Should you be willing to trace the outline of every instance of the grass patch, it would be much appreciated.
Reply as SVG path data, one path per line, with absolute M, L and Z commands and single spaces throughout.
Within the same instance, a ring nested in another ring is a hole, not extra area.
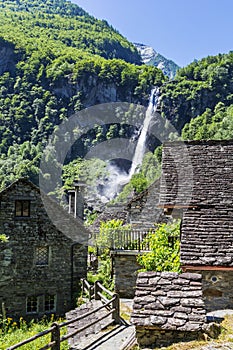
M 19 323 L 13 322 L 12 318 L 8 318 L 2 322 L 2 327 L 0 330 L 0 349 L 5 350 L 9 347 L 14 345 L 35 335 L 36 334 L 41 332 L 51 327 L 51 326 L 54 321 L 53 317 L 49 320 L 45 319 L 39 322 L 35 322 L 33 319 L 29 324 L 21 317 Z M 49 342 L 51 338 L 51 334 L 42 337 L 30 343 L 19 348 L 22 350 L 37 350 L 45 345 Z M 67 350 L 69 349 L 67 340 L 61 344 L 61 350 Z M 66 333 L 65 326 L 61 331 L 62 335 Z M 59 323 L 63 322 L 60 318 L 59 320 L 55 320 Z

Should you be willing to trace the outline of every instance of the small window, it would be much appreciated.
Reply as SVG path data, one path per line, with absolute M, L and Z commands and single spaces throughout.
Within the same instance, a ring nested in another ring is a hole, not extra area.
M 15 216 L 18 217 L 29 217 L 30 215 L 30 201 L 28 200 L 16 200 L 15 203 Z
M 218 277 L 216 276 L 212 276 L 211 279 L 212 282 L 214 283 L 218 282 Z
M 56 296 L 54 295 L 47 294 L 45 295 L 44 306 L 44 311 L 47 312 L 55 312 L 56 310 Z
M 38 312 L 38 297 L 36 296 L 29 296 L 28 298 L 27 296 L 26 307 L 26 312 L 29 313 L 34 313 Z
M 49 248 L 48 246 L 44 246 L 42 247 L 36 247 L 35 256 L 35 264 L 38 266 L 47 266 L 49 263 Z

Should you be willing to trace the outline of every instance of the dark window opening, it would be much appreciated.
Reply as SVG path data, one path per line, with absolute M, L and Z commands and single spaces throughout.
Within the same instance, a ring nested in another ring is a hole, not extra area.
M 34 313 L 38 312 L 38 297 L 36 296 L 29 296 L 31 297 L 27 297 L 26 308 L 26 312 L 29 313 Z
M 30 201 L 28 200 L 16 200 L 15 203 L 15 216 L 18 217 L 29 217 L 30 215 Z
M 36 247 L 35 256 L 35 264 L 38 266 L 45 266 L 49 265 L 49 247 L 47 246 L 43 247 Z
M 56 309 L 56 296 L 54 295 L 47 294 L 46 296 L 45 294 L 44 310 L 46 312 L 54 312 Z

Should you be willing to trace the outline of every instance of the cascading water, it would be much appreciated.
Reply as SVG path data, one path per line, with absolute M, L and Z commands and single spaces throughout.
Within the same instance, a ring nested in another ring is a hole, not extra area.
M 149 129 L 150 123 L 153 117 L 153 113 L 157 104 L 159 95 L 159 90 L 157 87 L 152 90 L 150 97 L 149 103 L 143 125 L 135 150 L 134 156 L 132 160 L 132 164 L 129 173 L 129 180 L 135 172 L 138 166 L 142 164 L 144 153 L 145 155 L 147 133 Z
M 109 163 L 108 170 L 110 174 L 107 182 L 102 190 L 101 199 L 102 202 L 107 202 L 112 199 L 116 197 L 116 196 L 121 190 L 124 185 L 129 182 L 133 174 L 137 171 L 138 167 L 142 164 L 143 159 L 146 149 L 146 145 L 147 133 L 148 133 L 151 121 L 155 112 L 159 96 L 159 88 L 155 87 L 151 92 L 149 103 L 143 125 L 140 132 L 132 161 L 131 167 L 128 173 L 124 172 L 119 168 L 110 164 Z

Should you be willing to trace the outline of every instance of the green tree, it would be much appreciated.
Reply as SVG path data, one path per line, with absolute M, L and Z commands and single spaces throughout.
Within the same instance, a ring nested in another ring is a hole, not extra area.
M 113 244 L 116 245 L 120 244 L 121 240 L 121 233 L 123 233 L 129 230 L 131 226 L 128 224 L 129 225 L 124 225 L 122 220 L 118 219 L 114 219 L 106 221 L 101 221 L 100 224 L 99 233 L 97 237 L 96 242 L 97 247 L 103 251 L 105 255 L 109 255 L 109 250 L 112 246 Z
M 135 192 L 138 193 L 142 192 L 144 190 L 148 187 L 148 181 L 145 176 L 141 173 L 137 173 L 133 175 L 131 179 L 131 183 Z

